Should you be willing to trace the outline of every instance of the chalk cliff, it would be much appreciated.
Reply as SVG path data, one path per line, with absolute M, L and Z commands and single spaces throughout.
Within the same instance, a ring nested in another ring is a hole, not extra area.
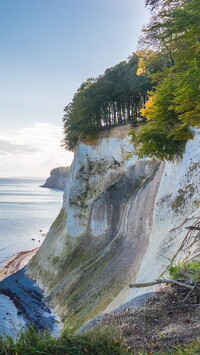
M 86 321 L 98 314 L 110 311 L 139 295 L 152 291 L 154 287 L 130 291 L 128 284 L 135 282 L 148 282 L 156 279 L 165 272 L 171 261 L 177 262 L 181 260 L 195 258 L 200 252 L 198 239 L 199 231 L 185 229 L 200 222 L 200 186 L 199 182 L 200 164 L 200 132 L 196 130 L 194 141 L 188 141 L 183 159 L 166 163 L 147 158 L 139 160 L 137 156 L 129 154 L 133 149 L 128 136 L 129 126 L 123 126 L 102 132 L 97 139 L 79 144 L 76 150 L 74 160 L 68 172 L 64 195 L 63 206 L 57 218 L 51 227 L 47 237 L 39 250 L 29 265 L 28 272 L 46 292 L 51 303 L 67 325 L 73 328 L 79 327 Z
M 66 183 L 67 176 L 69 167 L 57 167 L 59 168 L 55 168 L 50 172 L 50 176 L 46 181 L 41 187 L 57 189 L 62 190 L 64 190 Z

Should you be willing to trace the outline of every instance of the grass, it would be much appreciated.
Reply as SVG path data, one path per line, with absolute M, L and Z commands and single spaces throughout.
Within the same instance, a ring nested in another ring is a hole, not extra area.
M 159 352 L 161 351 L 155 352 L 150 352 L 152 351 L 146 352 L 142 352 L 136 355 L 148 355 L 152 354 L 163 355 L 199 355 L 200 353 L 200 338 L 195 341 L 194 340 L 191 344 L 185 345 L 177 345 L 165 352 Z
M 190 345 L 186 345 L 182 347 L 178 346 L 174 347 L 174 350 L 170 351 L 169 354 L 172 355 L 196 355 L 200 354 L 200 338 L 199 340 L 197 339 L 196 341 L 191 343 Z
M 153 350 L 152 351 L 140 350 L 133 351 L 124 341 L 117 336 L 116 330 L 110 328 L 106 328 L 90 331 L 81 335 L 67 334 L 66 333 L 59 338 L 56 338 L 49 334 L 45 333 L 43 335 L 39 335 L 33 328 L 29 328 L 26 332 L 21 332 L 16 340 L 6 335 L 0 336 L 0 355 L 76 355 L 82 355 L 86 354 L 91 355 L 123 355 L 127 354 L 138 355 L 148 355 L 153 354 L 162 355 L 166 354 L 171 355 L 195 355 L 200 354 L 200 338 L 188 345 L 177 345 L 169 349 L 165 352 Z
M 53 355 L 79 355 L 83 354 L 100 355 L 118 355 L 127 354 L 129 350 L 128 351 L 127 345 L 123 343 L 123 341 L 118 339 L 116 332 L 112 328 L 104 330 L 92 331 L 78 335 L 64 333 L 60 338 L 56 338 L 48 334 L 39 335 L 33 328 L 29 328 L 26 332 L 21 332 L 16 340 L 6 335 L 0 336 L 0 354 L 3 355 Z
M 157 352 L 151 351 L 146 351 L 138 353 L 132 354 L 137 355 L 151 355 L 155 354 L 160 355 L 199 355 L 200 353 L 200 339 L 197 339 L 197 340 L 188 345 L 177 345 L 165 352 L 155 351 Z

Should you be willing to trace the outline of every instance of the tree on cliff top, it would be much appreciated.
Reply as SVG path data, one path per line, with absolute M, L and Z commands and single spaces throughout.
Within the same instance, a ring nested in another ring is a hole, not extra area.
M 188 139 L 192 139 L 193 135 L 188 127 L 198 125 L 200 121 L 200 105 L 199 101 L 200 89 L 200 0 L 147 0 L 145 4 L 156 8 L 151 21 L 145 29 L 142 43 L 149 48 L 140 50 L 124 61 L 111 68 L 107 69 L 104 74 L 95 79 L 89 79 L 81 85 L 75 94 L 72 102 L 65 107 L 64 123 L 65 139 L 64 143 L 67 148 L 73 150 L 79 139 L 85 139 L 88 135 L 94 136 L 98 130 L 115 125 L 129 122 L 134 125 L 138 120 L 148 122 L 139 130 L 132 132 L 132 140 L 136 143 L 137 152 L 140 157 L 147 155 L 164 159 L 172 159 L 183 154 L 185 145 Z
M 71 103 L 66 106 L 64 110 L 65 114 L 63 119 L 64 123 L 64 131 L 65 135 L 64 144 L 68 149 L 73 150 L 80 139 L 84 139 L 88 136 L 93 136 L 101 129 L 115 125 L 129 123 L 136 123 L 140 114 L 140 110 L 146 100 L 147 91 L 151 88 L 151 81 L 146 73 L 137 74 L 138 66 L 139 54 L 135 53 L 125 61 L 121 62 L 115 66 L 106 70 L 104 74 L 95 79 L 90 78 L 80 86 L 75 94 Z
M 149 74 L 154 82 L 154 87 L 145 108 L 141 113 L 148 118 L 146 126 L 137 133 L 133 132 L 132 139 L 136 144 L 138 153 L 140 157 L 147 155 L 158 157 L 164 159 L 172 159 L 176 156 L 180 156 L 184 151 L 185 144 L 188 139 L 192 139 L 193 135 L 187 126 L 198 126 L 200 123 L 200 102 L 199 104 L 200 91 L 200 4 L 199 0 L 181 1 L 177 1 L 177 6 L 168 11 L 162 8 L 156 15 L 153 20 L 144 31 L 145 33 L 145 42 L 155 43 L 161 54 L 167 55 L 172 65 L 159 68 L 157 73 Z

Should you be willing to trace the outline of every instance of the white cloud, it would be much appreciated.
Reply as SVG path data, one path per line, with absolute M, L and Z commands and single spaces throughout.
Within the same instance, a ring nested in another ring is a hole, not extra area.
M 35 148 L 27 144 L 17 144 L 9 142 L 5 140 L 1 140 L 0 138 L 0 153 L 1 155 L 5 155 L 7 153 L 11 153 L 9 154 L 14 155 L 20 153 L 24 154 L 27 152 L 32 153 L 38 151 Z
M 60 166 L 69 166 L 73 158 L 73 153 L 65 150 L 61 145 L 61 141 L 63 137 L 62 127 L 55 125 L 37 122 L 31 125 L 18 130 L 6 129 L 0 131 L 0 177 L 18 176 L 43 177 L 47 177 L 51 169 Z

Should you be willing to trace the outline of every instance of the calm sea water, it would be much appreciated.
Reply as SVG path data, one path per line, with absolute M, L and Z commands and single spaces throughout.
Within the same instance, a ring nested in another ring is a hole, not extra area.
M 41 179 L 12 179 L 0 178 L 0 269 L 5 264 L 5 260 L 18 252 L 32 249 L 40 245 L 44 239 L 43 234 L 47 233 L 52 223 L 59 212 L 62 205 L 62 191 L 43 188 L 39 187 L 45 181 Z M 24 324 L 23 318 L 17 314 L 17 311 L 13 303 L 5 295 L 0 295 L 0 332 L 10 332 L 13 328 L 14 323 L 17 331 Z
M 10 179 L 0 178 L 0 264 L 7 257 L 9 257 L 19 251 L 22 251 L 34 248 L 41 244 L 44 238 L 43 234 L 47 232 L 51 224 L 59 212 L 62 204 L 62 191 L 49 189 L 39 187 L 45 180 L 37 179 Z

